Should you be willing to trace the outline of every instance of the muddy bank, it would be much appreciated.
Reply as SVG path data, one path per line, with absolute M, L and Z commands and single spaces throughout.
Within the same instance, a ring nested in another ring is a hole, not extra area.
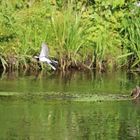
M 93 56 L 88 55 L 85 59 L 81 58 L 80 60 L 72 59 L 72 55 L 71 57 L 66 55 L 63 55 L 65 56 L 54 58 L 54 57 L 49 58 L 50 60 L 54 60 L 58 62 L 56 69 L 62 71 L 75 70 L 79 70 L 83 71 L 88 70 L 96 70 L 100 72 L 105 72 L 109 70 L 113 70 L 117 68 L 118 67 L 115 61 L 110 61 L 110 59 L 105 59 L 98 61 L 100 60 L 93 59 Z M 48 64 L 40 62 L 34 57 L 37 55 L 33 54 L 33 56 L 30 56 L 30 55 L 21 59 L 20 56 L 18 56 L 14 54 L 10 53 L 12 54 L 8 54 L 2 59 L 0 59 L 0 70 L 12 71 L 19 70 L 24 70 L 29 71 L 40 70 L 44 69 L 51 70 L 51 68 Z

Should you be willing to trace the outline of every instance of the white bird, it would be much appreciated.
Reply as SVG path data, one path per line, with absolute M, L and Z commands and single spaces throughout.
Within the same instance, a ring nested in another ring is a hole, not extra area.
M 47 57 L 49 57 L 49 50 L 46 44 L 43 42 L 41 46 L 41 51 L 39 56 L 35 56 L 36 59 L 41 62 L 45 62 L 50 66 L 52 66 L 50 67 L 54 70 L 56 70 L 56 66 L 58 63 L 58 62 L 54 60 L 51 60 Z

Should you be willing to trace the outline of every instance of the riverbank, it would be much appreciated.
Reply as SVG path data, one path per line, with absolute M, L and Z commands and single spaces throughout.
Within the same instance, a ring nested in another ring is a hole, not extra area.
M 0 65 L 2 68 L 7 70 L 12 69 L 38 69 L 38 65 L 34 61 L 32 56 L 37 55 L 40 51 L 41 43 L 46 42 L 50 50 L 50 57 L 58 60 L 59 64 L 59 69 L 63 71 L 74 68 L 75 69 L 96 69 L 100 71 L 107 71 L 111 69 L 124 67 L 127 69 L 139 68 L 140 57 L 139 52 L 139 44 L 140 36 L 139 32 L 140 28 L 139 9 L 135 2 L 131 2 L 123 0 L 119 2 L 116 0 L 112 2 L 112 0 L 102 1 L 96 1 L 92 2 L 90 1 L 86 2 L 82 0 L 76 2 L 72 1 L 59 1 L 46 0 L 42 1 L 29 1 L 31 2 L 23 1 L 18 2 L 14 1 L 2 1 L 0 6 L 1 10 L 0 19 L 0 61 Z

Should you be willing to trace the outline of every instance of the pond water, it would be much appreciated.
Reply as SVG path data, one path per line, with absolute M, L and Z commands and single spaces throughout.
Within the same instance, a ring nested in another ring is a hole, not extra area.
M 124 140 L 135 139 L 140 139 L 140 104 L 139 100 L 135 101 L 130 100 L 116 101 L 75 101 L 62 98 L 58 100 L 52 98 L 49 100 L 45 98 L 27 98 L 23 99 L 19 98 L 15 98 L 11 96 L 0 96 L 0 140 L 69 140 L 115 140 L 120 139 Z M 135 85 L 139 85 L 140 77 L 138 73 L 130 74 L 123 72 L 117 72 L 102 74 L 98 74 L 87 72 L 88 73 L 78 72 L 79 73 L 73 72 L 74 73 L 69 72 L 64 74 L 58 73 L 20 74 L 19 73 L 1 74 L 0 87 L 0 93 L 12 92 L 20 94 L 32 94 L 43 93 L 45 94 L 50 92 L 57 93 L 67 93 L 71 95 L 78 94 L 86 95 L 90 94 L 107 95 L 129 95 L 131 90 Z

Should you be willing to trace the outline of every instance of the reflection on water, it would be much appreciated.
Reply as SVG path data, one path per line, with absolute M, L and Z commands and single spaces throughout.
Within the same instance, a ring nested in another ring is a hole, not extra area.
M 54 140 L 86 140 L 90 139 L 108 140 L 123 139 L 121 140 L 134 139 L 140 139 L 140 112 L 139 105 L 133 103 L 129 101 L 121 102 L 69 102 L 58 101 L 52 102 L 38 101 L 34 102 L 30 101 L 22 102 L 24 101 L 12 101 L 6 100 L 8 101 L 1 101 L 0 106 L 0 139 L 12 139 L 17 140 L 21 139 L 28 140 L 47 140 L 45 139 Z
M 140 100 L 133 101 L 129 101 L 95 102 L 76 102 L 59 100 L 55 100 L 49 101 L 45 99 L 30 99 L 28 100 L 16 99 L 9 97 L 0 97 L 0 140 L 10 139 L 15 140 L 21 140 L 19 139 L 28 140 L 91 140 L 113 140 L 118 139 L 123 140 L 136 139 L 140 139 Z M 85 72 L 87 73 L 79 72 L 56 73 L 46 72 L 36 72 L 31 74 L 27 73 L 9 73 L 1 74 L 0 87 L 0 91 L 9 92 L 23 92 L 27 93 L 42 92 L 68 92 L 72 93 L 75 92 L 78 94 L 87 94 L 85 93 L 98 94 L 102 93 L 109 94 L 130 94 L 130 90 L 136 85 L 140 85 L 139 84 L 140 79 L 138 74 L 130 74 L 122 72 L 106 73 L 102 74 L 98 74 L 91 72 Z
M 39 71 L 41 72 L 27 73 L 20 73 L 14 72 L 10 73 L 6 73 L 1 76 L 0 85 L 0 91 L 27 92 L 47 92 L 51 91 L 58 92 L 78 92 L 86 94 L 87 93 L 93 93 L 100 94 L 98 93 L 121 94 L 130 94 L 131 89 L 133 89 L 136 85 L 140 85 L 140 76 L 137 74 L 133 74 L 122 72 L 117 72 L 103 73 L 101 74 L 93 72 L 87 71 L 89 72 L 68 72 L 64 73 L 56 72 L 45 72 Z

